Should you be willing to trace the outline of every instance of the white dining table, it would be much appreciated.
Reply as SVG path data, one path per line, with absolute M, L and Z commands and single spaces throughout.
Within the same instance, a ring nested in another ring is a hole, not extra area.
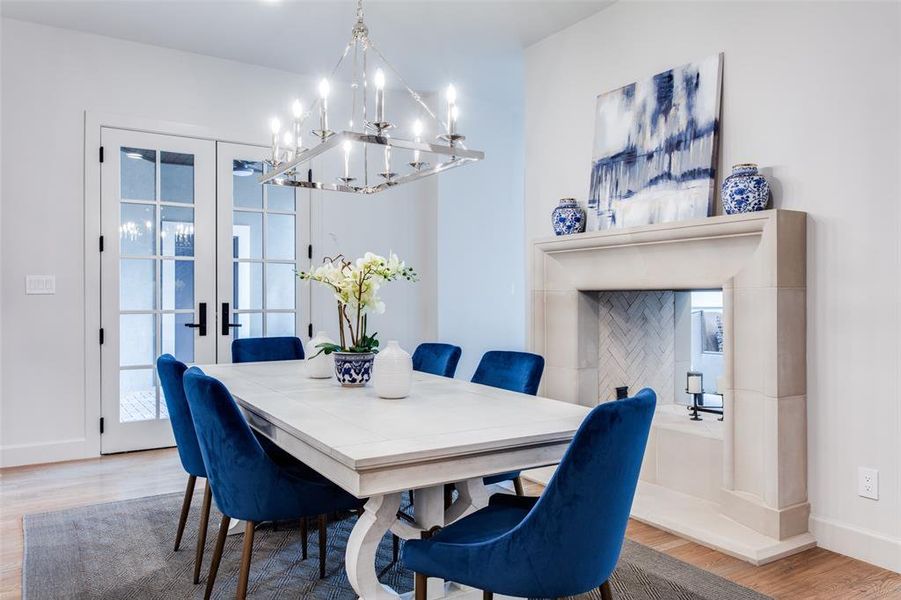
M 410 395 L 402 399 L 380 399 L 372 387 L 343 388 L 333 379 L 309 379 L 303 360 L 201 366 L 203 371 L 225 383 L 253 428 L 357 498 L 369 498 L 347 542 L 345 561 L 349 582 L 361 599 L 374 600 L 399 598 L 398 592 L 378 580 L 375 561 L 378 545 L 389 530 L 404 539 L 419 539 L 423 531 L 448 524 L 488 504 L 488 492 L 482 481 L 483 476 L 557 464 L 588 411 L 587 407 L 416 372 Z M 467 597 L 475 591 L 430 577 L 427 597 Z M 414 524 L 397 517 L 403 493 L 414 490 Z M 446 483 L 456 483 L 457 499 L 445 511 L 443 490 Z

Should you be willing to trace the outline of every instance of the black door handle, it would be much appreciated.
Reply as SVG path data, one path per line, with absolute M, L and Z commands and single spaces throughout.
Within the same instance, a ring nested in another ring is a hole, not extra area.
M 207 336 L 207 305 L 204 301 L 199 304 L 199 308 L 198 323 L 185 323 L 186 327 L 199 329 L 199 336 Z
M 234 328 L 243 326 L 239 323 L 229 323 L 230 318 L 229 314 L 230 306 L 228 302 L 222 302 L 222 320 L 221 333 L 224 337 L 230 335 L 230 328 Z

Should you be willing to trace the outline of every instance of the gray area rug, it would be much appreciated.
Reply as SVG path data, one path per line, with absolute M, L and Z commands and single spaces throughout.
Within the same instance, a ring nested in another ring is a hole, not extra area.
M 220 516 L 214 509 L 211 515 L 201 586 L 191 584 L 200 496 L 195 497 L 180 552 L 171 551 L 182 495 L 177 493 L 90 506 L 51 513 L 28 515 L 24 518 L 25 552 L 23 571 L 23 595 L 26 600 L 85 598 L 126 599 L 163 599 L 202 598 L 206 574 Z M 344 572 L 344 549 L 356 517 L 350 517 L 329 524 L 326 580 L 318 579 L 318 537 L 314 526 L 309 530 L 309 559 L 300 561 L 301 544 L 299 524 L 281 523 L 277 531 L 263 524 L 255 537 L 255 542 L 248 597 L 255 599 L 356 599 Z M 612 584 L 616 600 L 766 600 L 764 596 L 627 539 Z M 234 598 L 242 540 L 241 534 L 228 537 L 213 596 L 218 599 Z M 402 593 L 412 589 L 412 573 L 399 564 L 391 565 L 391 539 L 387 535 L 379 548 L 377 563 L 383 581 Z M 599 593 L 590 593 L 579 598 L 599 599 Z

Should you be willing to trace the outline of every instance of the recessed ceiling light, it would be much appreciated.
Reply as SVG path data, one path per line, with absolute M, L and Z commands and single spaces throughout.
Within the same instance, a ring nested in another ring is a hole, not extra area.
M 136 159 L 143 159 L 144 157 L 143 153 L 136 151 L 129 151 L 124 154 L 129 158 Z

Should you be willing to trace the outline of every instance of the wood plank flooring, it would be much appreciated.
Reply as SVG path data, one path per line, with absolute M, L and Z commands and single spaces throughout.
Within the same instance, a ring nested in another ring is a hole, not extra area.
M 0 470 L 0 600 L 21 598 L 21 574 L 23 545 L 22 518 L 24 514 L 53 511 L 73 507 L 184 490 L 186 479 L 174 448 L 102 457 L 97 459 Z M 644 524 L 631 522 L 626 535 L 633 540 L 778 599 L 807 600 L 829 599 L 854 600 L 901 599 L 901 575 L 850 558 L 817 548 L 762 567 L 756 567 Z M 540 494 L 541 486 L 526 482 L 526 494 Z

